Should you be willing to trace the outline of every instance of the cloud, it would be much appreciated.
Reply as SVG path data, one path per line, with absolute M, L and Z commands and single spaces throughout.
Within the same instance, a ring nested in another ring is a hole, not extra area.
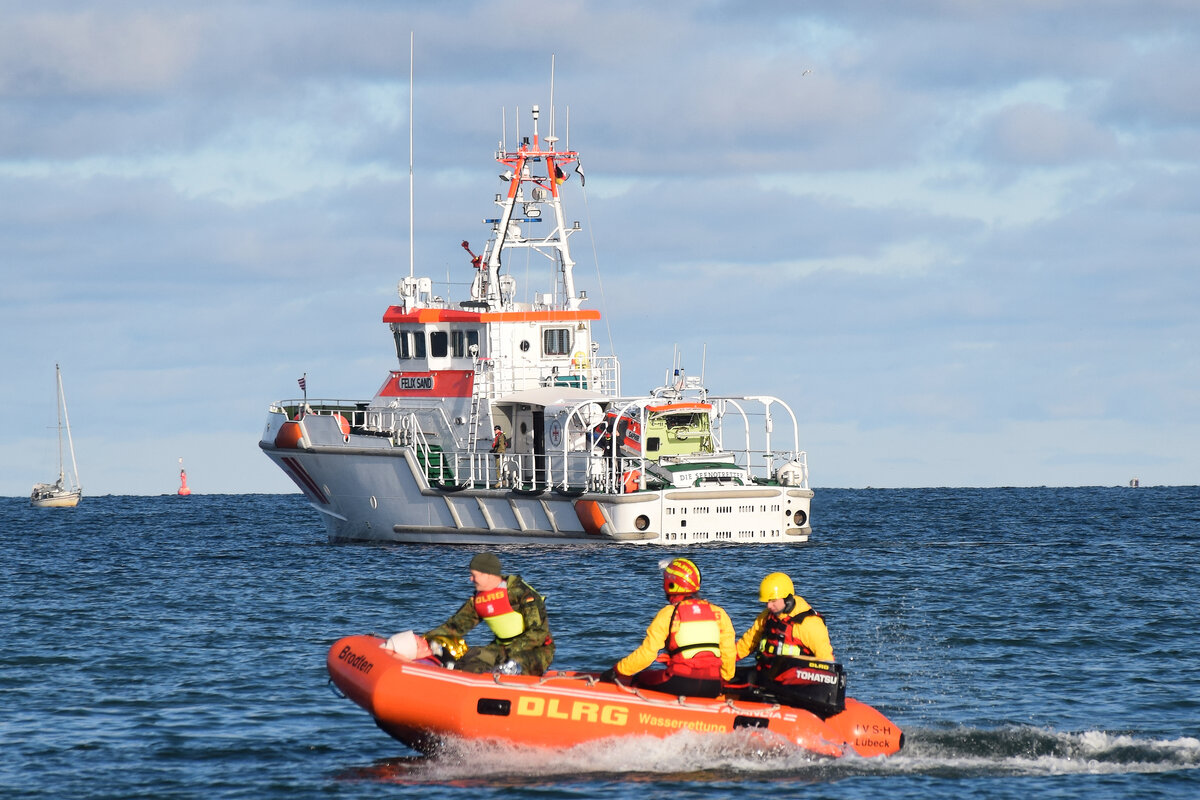
M 1020 166 L 1063 166 L 1082 161 L 1115 157 L 1119 152 L 1117 137 L 1111 133 L 1098 128 L 1088 120 L 1039 103 L 1024 103 L 1004 108 L 983 121 L 979 158 L 997 163 Z

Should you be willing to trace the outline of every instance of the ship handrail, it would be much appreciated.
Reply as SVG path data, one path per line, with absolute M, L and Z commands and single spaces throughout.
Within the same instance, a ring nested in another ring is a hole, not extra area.
M 713 421 L 709 431 L 713 438 L 713 453 L 733 453 L 737 464 L 747 470 L 755 480 L 773 480 L 778 470 L 788 464 L 794 464 L 801 469 L 802 479 L 799 488 L 809 489 L 806 453 L 800 449 L 798 426 L 795 415 L 787 403 L 776 397 L 767 395 L 725 396 L 707 395 L 705 401 L 713 405 Z M 640 424 L 645 425 L 645 407 L 662 401 L 660 395 L 648 397 L 614 398 L 609 401 L 608 410 L 618 418 L 636 408 Z M 778 450 L 772 445 L 773 421 L 771 409 L 775 404 L 783 408 L 791 422 L 792 449 Z M 742 421 L 746 442 L 742 448 L 729 448 L 725 441 L 724 417 L 729 407 L 736 410 Z M 577 420 L 582 428 L 587 429 L 587 422 L 582 415 L 583 410 L 598 401 L 586 399 L 571 406 L 567 409 L 565 429 L 570 430 L 571 420 Z M 749 419 L 761 413 L 763 417 L 763 447 L 753 446 L 753 427 Z M 571 437 L 564 433 L 562 447 L 557 449 L 563 458 L 564 481 L 567 477 L 568 454 L 580 452 L 571 448 Z M 615 463 L 608 463 L 606 470 L 613 485 L 619 485 L 624 468 Z M 642 474 L 641 488 L 645 488 L 645 462 L 659 460 L 645 457 L 643 452 L 641 464 L 635 466 Z M 762 410 L 751 415 L 743 405 L 746 401 L 759 404 Z M 614 453 L 615 458 L 631 459 L 631 455 Z
M 539 456 L 546 460 L 539 470 L 538 454 L 507 452 L 502 458 L 507 482 L 527 486 L 540 485 L 565 491 L 579 490 L 578 478 L 582 474 L 587 491 L 622 494 L 624 474 L 634 471 L 640 473 L 639 489 L 646 489 L 647 462 L 672 463 L 670 455 L 655 459 L 619 453 L 594 453 L 594 445 L 588 445 L 590 431 L 582 412 L 589 406 L 604 403 L 619 416 L 636 408 L 643 418 L 646 406 L 662 400 L 658 397 L 631 397 L 581 401 L 567 407 L 566 428 L 569 432 L 573 419 L 584 433 L 584 448 L 573 447 L 572 437 L 564 433 L 562 445 Z M 787 464 L 795 465 L 800 474 L 797 488 L 808 489 L 807 453 L 799 449 L 798 427 L 793 409 L 777 397 L 762 395 L 725 397 L 708 395 L 706 401 L 713 405 L 713 454 L 733 453 L 736 464 L 757 481 L 774 481 L 778 469 Z M 460 484 L 489 485 L 493 453 L 481 449 L 481 441 L 459 441 L 443 408 L 436 409 L 447 432 L 453 437 L 454 450 L 434 446 L 415 412 L 380 408 L 368 409 L 369 401 L 330 399 L 291 399 L 272 403 L 271 410 L 291 418 L 301 412 L 321 416 L 344 416 L 356 432 L 390 436 L 397 445 L 412 445 L 427 466 L 436 451 L 442 473 L 449 469 Z M 770 434 L 771 409 L 778 404 L 792 423 L 792 450 L 774 450 Z M 744 427 L 745 443 L 741 448 L 729 448 L 723 422 L 729 409 L 735 410 Z M 754 402 L 763 406 L 765 443 L 761 448 L 753 447 L 751 417 L 758 414 L 746 411 L 745 402 Z
M 620 363 L 616 356 L 594 356 L 589 354 L 586 360 L 588 365 L 572 367 L 569 362 L 563 365 L 546 364 L 518 365 L 511 364 L 499 365 L 495 359 L 486 359 L 490 364 L 490 368 L 485 368 L 488 374 L 487 398 L 493 399 L 521 391 L 557 385 L 566 387 L 586 389 L 611 397 L 620 395 L 621 377 Z

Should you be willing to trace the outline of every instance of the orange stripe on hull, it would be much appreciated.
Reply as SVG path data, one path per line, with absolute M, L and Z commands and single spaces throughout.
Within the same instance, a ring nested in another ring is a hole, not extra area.
M 673 696 L 643 690 L 638 692 L 612 684 L 589 684 L 584 675 L 556 671 L 542 677 L 473 675 L 406 660 L 381 647 L 383 640 L 372 636 L 351 636 L 336 642 L 330 650 L 326 661 L 332 680 L 348 698 L 371 713 L 383 730 L 417 749 L 429 750 L 446 737 L 501 740 L 521 745 L 562 748 L 600 739 L 624 736 L 665 737 L 684 730 L 721 735 L 742 728 L 770 731 L 813 753 L 834 757 L 853 751 L 865 756 L 898 752 L 903 739 L 899 728 L 869 706 L 848 699 L 845 711 L 824 721 L 806 710 L 750 702 L 687 698 L 683 703 Z

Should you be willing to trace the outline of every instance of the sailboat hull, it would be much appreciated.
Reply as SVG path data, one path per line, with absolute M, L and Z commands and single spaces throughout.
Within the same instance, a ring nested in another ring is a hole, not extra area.
M 31 505 L 34 507 L 51 508 L 65 508 L 77 506 L 81 498 L 81 492 L 67 492 L 57 493 L 46 496 L 37 496 L 31 497 Z

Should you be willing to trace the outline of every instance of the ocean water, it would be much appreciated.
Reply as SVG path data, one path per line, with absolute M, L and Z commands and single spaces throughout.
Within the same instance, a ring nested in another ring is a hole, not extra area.
M 849 694 L 878 707 L 907 732 L 906 748 L 894 758 L 823 761 L 789 749 L 763 751 L 753 740 L 682 735 L 673 739 L 608 742 L 556 753 L 467 744 L 427 759 L 378 731 L 367 714 L 329 689 L 323 661 L 329 645 L 342 634 L 427 629 L 450 615 L 469 594 L 466 565 L 474 549 L 461 547 L 328 545 L 316 516 L 299 495 L 88 497 L 77 510 L 31 510 L 25 498 L 0 498 L 0 632 L 0 796 L 72 798 L 451 798 L 712 798 L 758 796 L 821 798 L 1200 798 L 1200 487 L 1150 488 L 817 490 L 814 541 L 804 546 L 720 546 L 679 551 L 636 547 L 511 547 L 498 550 L 507 570 L 518 572 L 547 596 L 561 668 L 604 668 L 635 647 L 662 600 L 657 560 L 678 552 L 694 558 L 703 570 L 705 595 L 727 608 L 740 632 L 753 620 L 758 580 L 768 571 L 784 570 L 828 621 L 835 650 L 849 670 Z

